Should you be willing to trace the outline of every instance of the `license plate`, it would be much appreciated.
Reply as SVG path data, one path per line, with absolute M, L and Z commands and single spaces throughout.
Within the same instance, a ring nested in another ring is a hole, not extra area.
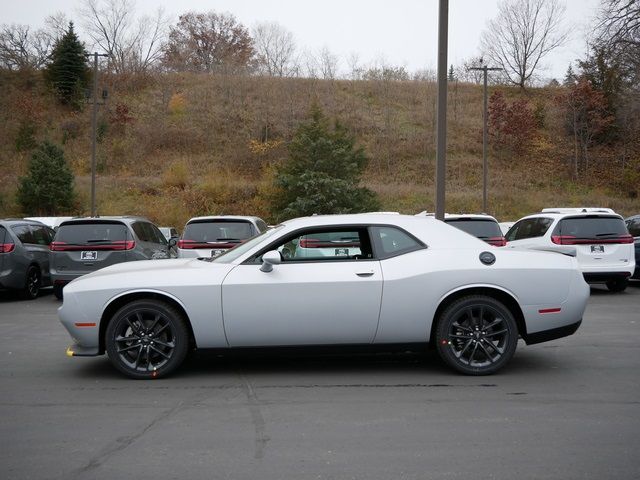
M 215 257 L 223 253 L 226 250 L 220 249 L 216 249 L 211 251 L 211 257 Z
M 335 256 L 348 256 L 349 254 L 349 249 L 347 248 L 336 248 L 335 251 Z
M 80 256 L 81 260 L 96 260 L 98 259 L 97 255 L 97 251 L 81 251 L 81 255 Z
M 591 245 L 591 253 L 604 253 L 605 249 L 604 250 L 604 245 Z

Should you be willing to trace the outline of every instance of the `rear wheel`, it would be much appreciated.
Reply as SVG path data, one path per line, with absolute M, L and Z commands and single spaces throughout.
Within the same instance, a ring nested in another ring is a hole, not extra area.
M 31 300 L 37 298 L 40 289 L 41 279 L 40 271 L 38 267 L 33 265 L 28 268 L 25 279 L 25 285 L 22 291 L 22 296 L 26 299 Z
M 606 285 L 608 289 L 612 292 L 621 292 L 625 290 L 627 288 L 628 284 L 628 279 L 624 278 L 621 278 L 617 279 L 613 279 L 606 282 Z
M 436 337 L 438 353 L 445 363 L 460 372 L 469 375 L 487 375 L 497 372 L 511 359 L 516 349 L 518 338 L 517 326 L 513 315 L 506 306 L 494 298 L 482 295 L 471 295 L 456 300 L 443 311 L 438 321 Z
M 155 300 L 139 300 L 130 303 L 121 308 L 112 318 L 106 329 L 105 339 L 106 351 L 111 362 L 120 371 L 133 379 L 148 379 L 159 378 L 170 374 L 184 361 L 189 345 L 189 333 L 183 315 L 175 308 L 163 302 Z
M 53 293 L 55 297 L 59 300 L 62 300 L 63 298 L 63 286 L 61 285 L 54 285 L 53 288 Z

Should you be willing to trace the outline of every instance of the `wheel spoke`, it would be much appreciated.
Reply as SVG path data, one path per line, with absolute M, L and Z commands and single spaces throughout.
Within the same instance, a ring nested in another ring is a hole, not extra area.
M 501 334 L 505 333 L 509 330 L 506 329 L 501 330 L 496 332 L 493 332 L 485 334 L 485 337 L 490 337 Z
M 151 335 L 154 337 L 156 336 L 168 327 L 169 325 L 170 324 L 166 323 L 158 330 Z
M 496 318 L 494 321 L 484 327 L 485 330 L 488 330 L 494 327 L 503 321 L 502 320 L 501 318 Z
M 163 342 L 156 339 L 153 340 L 154 343 L 167 348 L 171 348 L 171 349 L 175 348 L 175 343 L 173 342 Z
M 485 338 L 481 340 L 486 343 L 488 345 L 496 352 L 501 355 L 504 351 L 504 349 L 502 349 L 497 346 L 490 341 Z
M 469 327 L 462 325 L 461 324 L 457 322 L 453 322 L 452 325 L 454 327 L 463 330 L 471 332 L 473 331 L 473 329 Z
M 473 359 L 478 348 L 478 344 L 477 341 L 474 345 L 473 351 L 472 352 L 469 358 L 469 365 L 471 365 L 473 361 Z
M 453 351 L 457 358 L 461 358 L 463 354 L 467 351 L 468 347 L 472 344 L 472 340 L 470 339 L 465 345 L 462 350 L 456 353 L 457 352 Z
M 489 361 L 493 364 L 494 360 L 493 358 L 485 347 L 482 342 L 480 342 L 476 345 L 479 345 L 480 347 L 484 352 Z
M 141 347 L 139 351 L 134 364 L 134 368 L 137 369 L 140 361 L 141 359 L 143 349 L 141 344 Z
M 485 328 L 483 327 L 484 323 L 484 306 L 480 306 L 479 310 L 478 325 L 480 329 Z
M 150 346 L 151 349 L 163 356 L 167 359 L 169 359 L 171 356 L 154 347 L 155 346 Z
M 147 330 L 148 333 L 153 333 L 153 330 L 157 324 L 160 319 L 160 314 L 156 314 L 156 315 L 152 324 Z
M 449 338 L 467 339 L 471 338 L 470 337 L 470 335 L 466 334 L 467 335 L 462 334 L 464 335 L 453 334 L 449 334 Z
M 140 333 L 139 329 L 135 326 L 134 325 L 129 318 L 130 317 L 126 317 L 126 321 L 134 333 L 134 334 L 139 335 L 140 335 Z
M 116 351 L 119 353 L 125 352 L 136 348 L 142 348 L 142 345 L 138 344 L 134 344 L 136 345 L 132 345 L 121 348 Z
M 123 342 L 136 341 L 140 338 L 136 336 L 125 337 L 119 336 L 115 338 L 116 343 L 117 342 Z

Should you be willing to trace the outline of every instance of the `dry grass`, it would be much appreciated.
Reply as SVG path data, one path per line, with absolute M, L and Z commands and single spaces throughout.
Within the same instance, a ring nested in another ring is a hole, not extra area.
M 355 135 L 371 159 L 363 182 L 379 194 L 383 209 L 412 213 L 425 209 L 433 211 L 435 164 L 435 85 L 427 82 L 337 81 L 173 74 L 141 79 L 106 78 L 111 97 L 99 116 L 104 130 L 99 147 L 98 201 L 100 214 L 141 214 L 161 224 L 181 226 L 191 216 L 212 213 L 257 214 L 269 219 L 268 198 L 273 167 L 287 157 L 286 145 L 314 102 L 320 104 L 328 117 L 340 119 Z M 525 95 L 532 105 L 541 104 L 545 123 L 526 155 L 515 156 L 505 152 L 490 152 L 489 212 L 501 219 L 514 219 L 549 205 L 607 205 L 625 214 L 638 213 L 640 202 L 633 178 L 640 178 L 638 150 L 627 153 L 626 170 L 619 166 L 619 152 L 610 147 L 593 150 L 593 170 L 578 182 L 569 180 L 567 165 L 572 152 L 570 140 L 563 135 L 552 89 L 536 89 L 523 94 L 516 90 L 506 89 L 508 101 Z M 37 124 L 36 140 L 49 139 L 64 144 L 65 155 L 76 175 L 79 214 L 88 212 L 90 142 L 89 109 L 77 114 L 55 104 L 36 74 L 28 79 L 2 74 L 6 88 L 0 89 L 0 157 L 0 216 L 22 214 L 13 197 L 19 176 L 25 173 L 29 153 L 15 152 L 14 141 L 21 120 L 29 116 Z M 449 90 L 447 194 L 447 212 L 480 211 L 482 191 L 481 149 L 482 89 L 476 85 L 452 84 Z M 115 104 L 126 104 L 133 121 L 118 125 L 112 121 Z

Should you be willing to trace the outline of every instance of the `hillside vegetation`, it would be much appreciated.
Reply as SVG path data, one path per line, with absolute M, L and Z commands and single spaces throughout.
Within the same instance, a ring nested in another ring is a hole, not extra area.
M 363 184 L 377 193 L 383 209 L 408 213 L 434 209 L 436 84 L 426 81 L 334 80 L 186 73 L 168 73 L 149 76 L 101 76 L 101 82 L 110 95 L 99 111 L 97 199 L 99 215 L 136 214 L 147 216 L 158 224 L 182 226 L 189 217 L 204 214 L 255 214 L 271 221 L 277 212 L 270 212 L 268 201 L 275 167 L 287 156 L 287 143 L 316 102 L 328 118 L 337 119 L 353 133 L 369 158 Z M 636 138 L 590 147 L 588 164 L 577 173 L 571 168 L 577 142 L 567 131 L 562 101 L 564 86 L 524 90 L 507 87 L 490 87 L 490 94 L 500 89 L 507 104 L 530 109 L 534 117 L 526 136 L 506 140 L 493 131 L 490 153 L 489 213 L 508 221 L 548 206 L 608 206 L 625 215 L 640 212 L 640 147 Z M 19 177 L 25 174 L 33 146 L 44 139 L 61 146 L 75 176 L 78 195 L 73 215 L 90 213 L 90 105 L 78 112 L 57 103 L 45 86 L 39 72 L 2 72 L 0 76 L 0 216 L 24 216 L 15 198 Z M 447 193 L 446 210 L 450 212 L 479 212 L 482 198 L 482 87 L 475 84 L 449 83 Z

